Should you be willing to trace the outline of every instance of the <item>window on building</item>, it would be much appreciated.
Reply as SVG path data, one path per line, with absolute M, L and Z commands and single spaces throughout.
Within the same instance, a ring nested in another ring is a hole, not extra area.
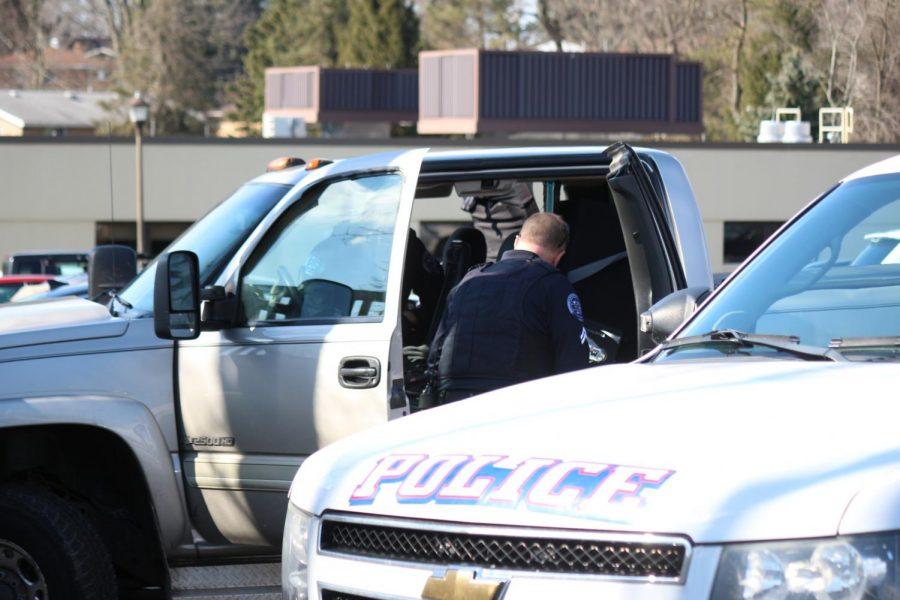
M 784 223 L 779 221 L 726 221 L 724 225 L 724 263 L 729 264 L 741 263 Z
M 189 222 L 145 222 L 146 237 L 148 250 L 151 258 L 159 254 L 173 241 L 193 223 Z M 132 248 L 136 247 L 136 227 L 134 221 L 118 221 L 114 222 L 96 222 L 96 244 L 118 244 L 128 246 Z

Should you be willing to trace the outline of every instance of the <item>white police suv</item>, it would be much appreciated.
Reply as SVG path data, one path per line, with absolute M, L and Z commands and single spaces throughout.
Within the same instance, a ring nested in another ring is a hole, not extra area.
M 664 299 L 640 317 L 644 334 L 664 341 L 640 361 L 538 380 L 412 416 L 332 444 L 305 461 L 294 480 L 284 538 L 283 587 L 286 598 L 343 599 L 706 598 L 847 600 L 900 597 L 900 363 L 900 265 L 890 261 L 854 261 L 875 234 L 900 228 L 900 155 L 853 174 L 801 212 L 760 249 L 671 336 L 667 335 L 700 298 L 701 290 L 684 290 Z

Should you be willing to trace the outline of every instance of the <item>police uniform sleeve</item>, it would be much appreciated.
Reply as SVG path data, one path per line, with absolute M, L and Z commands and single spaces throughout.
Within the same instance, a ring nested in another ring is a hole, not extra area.
M 548 301 L 549 332 L 554 351 L 556 373 L 563 373 L 588 367 L 590 353 L 586 331 L 583 324 L 583 312 L 579 297 L 569 281 L 563 276 L 550 278 L 547 301 Z
M 427 362 L 427 366 L 433 375 L 437 375 L 444 343 L 446 341 L 448 324 L 454 296 L 455 289 L 450 291 L 445 304 L 445 308 L 435 332 L 434 338 L 431 342 Z

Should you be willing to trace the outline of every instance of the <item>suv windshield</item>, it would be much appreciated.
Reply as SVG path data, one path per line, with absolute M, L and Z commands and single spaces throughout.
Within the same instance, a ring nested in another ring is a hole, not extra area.
M 897 358 L 900 341 L 900 251 L 896 248 L 900 233 L 900 175 L 890 174 L 851 180 L 839 186 L 802 216 L 763 251 L 682 330 L 677 339 L 729 330 L 749 334 L 788 336 L 803 347 L 832 348 L 848 359 L 884 360 Z M 737 354 L 791 356 L 747 343 L 736 353 L 734 343 L 719 344 L 713 340 L 706 348 L 684 344 L 662 352 L 662 359 L 707 357 Z
M 199 260 L 201 286 L 211 283 L 249 234 L 284 195 L 292 188 L 285 184 L 251 183 L 241 187 L 231 196 L 194 224 L 169 246 L 165 251 L 188 250 L 195 252 Z M 132 283 L 119 294 L 125 304 L 142 313 L 153 312 L 153 292 L 156 264 L 153 260 Z

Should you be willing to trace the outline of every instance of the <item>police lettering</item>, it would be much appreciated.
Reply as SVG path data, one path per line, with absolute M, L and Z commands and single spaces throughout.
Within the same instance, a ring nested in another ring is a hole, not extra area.
M 589 461 L 565 460 L 539 457 L 517 458 L 495 455 L 444 455 L 396 454 L 381 458 L 356 488 L 349 499 L 350 505 L 373 504 L 377 502 L 398 503 L 468 504 L 512 508 L 519 507 L 588 515 L 605 513 L 611 506 L 642 507 L 649 493 L 660 487 L 675 473 L 671 470 L 637 467 Z

